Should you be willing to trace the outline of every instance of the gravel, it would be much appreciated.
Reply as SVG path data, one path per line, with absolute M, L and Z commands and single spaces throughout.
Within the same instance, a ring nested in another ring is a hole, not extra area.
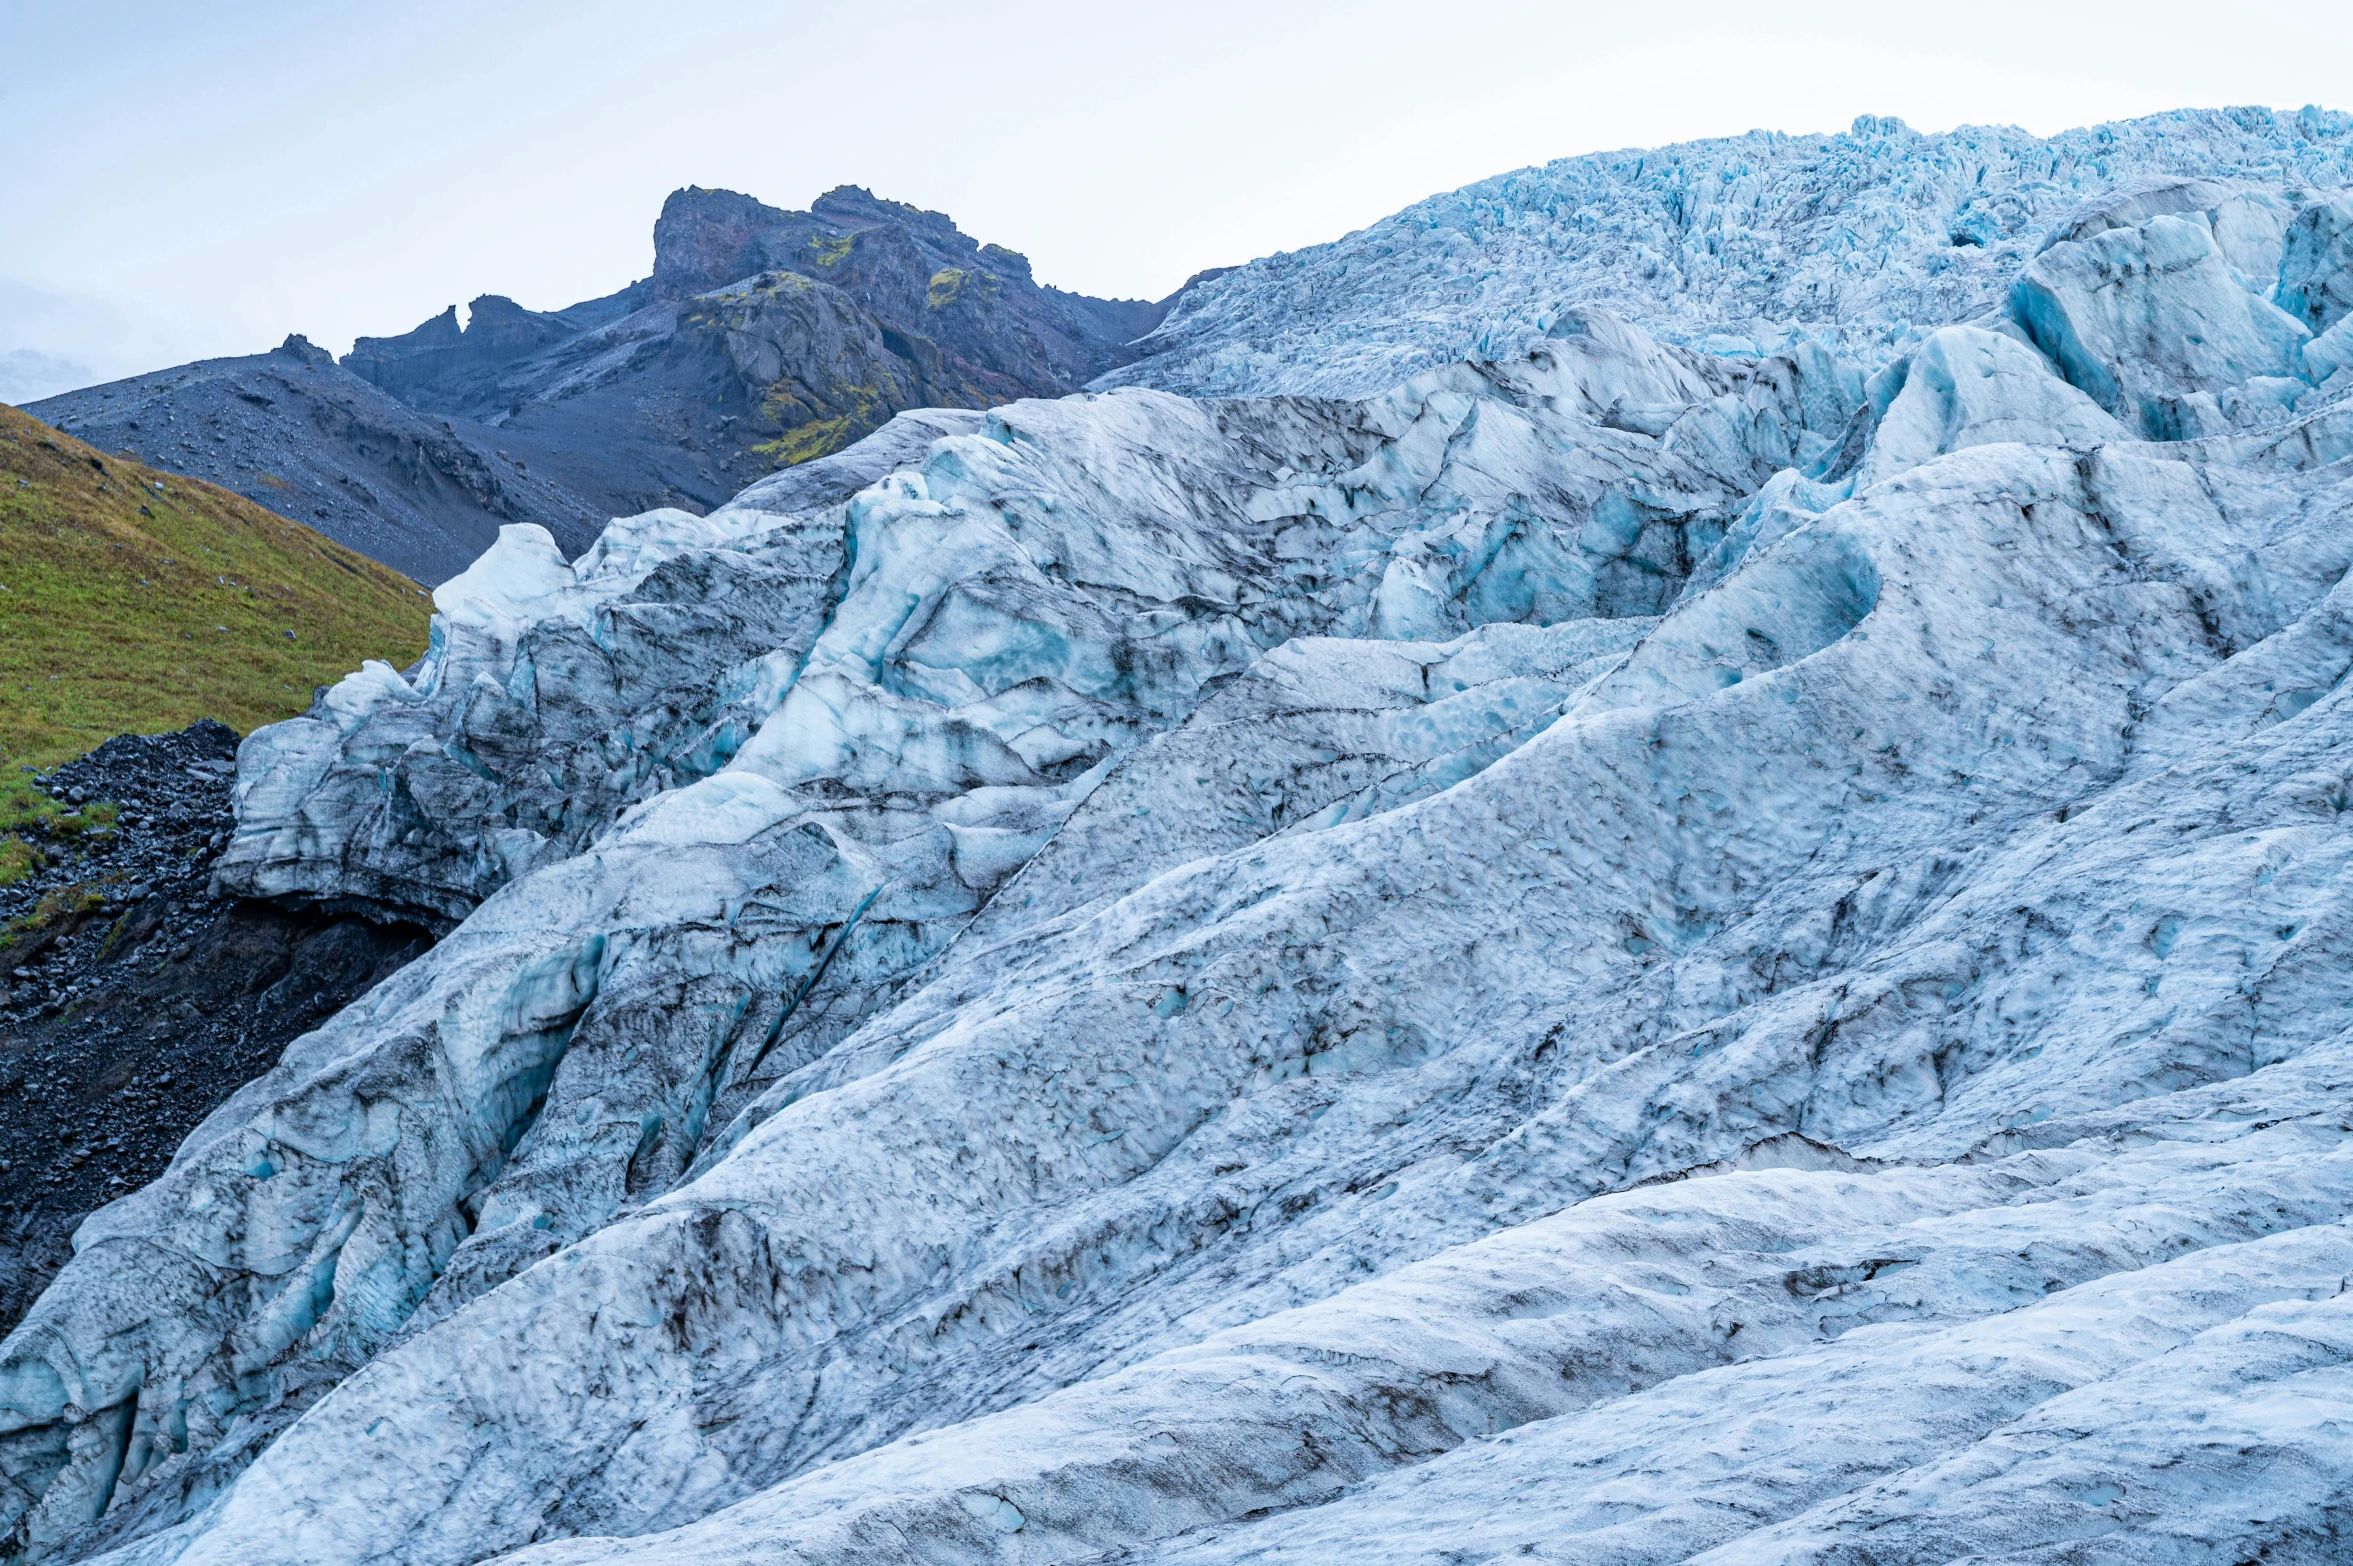
M 182 1138 L 235 1089 L 273 1065 L 286 1045 L 429 947 L 432 936 L 417 925 L 386 924 L 210 894 L 210 868 L 234 821 L 230 800 L 237 735 L 207 719 L 177 734 L 117 737 L 38 780 L 44 792 L 68 806 L 111 802 L 120 808 L 114 829 L 36 837 L 46 863 L 0 894 L 0 1331 L 12 1326 L 69 1254 L 72 1232 L 92 1209 L 155 1178 Z

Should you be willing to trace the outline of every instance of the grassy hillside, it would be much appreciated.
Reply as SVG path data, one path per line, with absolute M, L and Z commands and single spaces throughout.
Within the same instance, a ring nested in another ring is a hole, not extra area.
M 0 833 L 27 807 L 23 768 L 68 760 L 117 732 L 161 732 L 210 716 L 242 732 L 304 710 L 314 690 L 374 657 L 404 666 L 424 649 L 431 604 L 415 583 L 235 494 L 99 452 L 12 408 L 0 404 Z

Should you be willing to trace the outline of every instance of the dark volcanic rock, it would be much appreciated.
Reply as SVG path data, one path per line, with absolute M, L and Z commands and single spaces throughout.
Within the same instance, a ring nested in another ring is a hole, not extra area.
M 1129 345 L 1159 324 L 1167 303 L 1100 300 L 1037 285 L 1025 256 L 995 244 L 981 245 L 942 214 L 878 198 L 864 188 L 844 186 L 820 196 L 806 213 L 780 210 L 733 192 L 689 188 L 671 194 L 656 225 L 653 288 L 658 298 L 682 299 L 766 270 L 787 269 L 840 288 L 882 324 L 938 342 L 944 353 L 1019 384 L 1022 395 L 1060 396 L 1138 355 Z
M 232 1093 L 275 1063 L 285 1045 L 431 946 L 426 930 L 208 895 L 209 867 L 233 824 L 228 795 L 236 735 L 209 720 L 176 734 L 119 737 L 41 780 L 52 796 L 121 805 L 114 830 L 52 836 L 40 872 L 0 892 L 0 1326 L 10 1329 L 69 1255 L 73 1231 L 91 1210 L 154 1179 L 187 1133 Z
M 461 326 L 456 305 L 403 336 L 358 339 L 343 366 L 418 411 L 482 421 L 510 408 L 515 396 L 502 380 L 509 368 L 629 316 L 653 301 L 652 282 L 643 280 L 617 293 L 552 312 L 533 312 L 500 295 L 482 295 L 470 303 L 468 321 Z
M 1098 300 L 1036 284 L 1022 255 L 963 235 L 949 218 L 844 186 L 795 213 L 731 192 L 690 188 L 671 195 L 656 225 L 654 276 L 618 293 L 555 312 L 531 312 L 498 295 L 477 299 L 462 330 L 454 308 L 400 337 L 359 339 L 344 366 L 419 410 L 494 427 L 496 444 L 618 516 L 666 504 L 706 511 L 776 469 L 842 449 L 909 407 L 980 408 L 1023 397 L 1064 395 L 1135 355 L 1128 343 L 1157 326 L 1166 303 Z
M 948 356 L 930 339 L 899 331 L 861 309 L 841 290 L 785 270 L 771 270 L 685 300 L 654 303 L 506 366 L 491 393 L 476 391 L 469 411 L 490 422 L 499 448 L 599 500 L 606 515 L 629 515 L 666 504 L 705 513 L 781 467 L 843 449 L 904 410 L 920 407 L 980 408 L 1025 396 L 1023 384 Z M 383 340 L 370 339 L 352 357 L 380 370 L 400 363 Z M 457 398 L 464 385 L 453 373 L 430 395 Z
M 420 414 L 348 371 L 299 336 L 269 354 L 201 361 L 28 404 L 28 412 L 93 445 L 161 468 L 218 483 L 429 585 L 444 580 L 469 564 L 508 522 L 545 525 L 569 554 L 592 542 L 606 517 L 595 503 L 505 451 L 489 430 Z

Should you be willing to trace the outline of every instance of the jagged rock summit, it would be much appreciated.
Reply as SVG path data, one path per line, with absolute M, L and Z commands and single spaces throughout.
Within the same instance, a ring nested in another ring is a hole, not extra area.
M 1025 396 L 1059 395 L 1136 356 L 1132 343 L 1159 324 L 1169 302 L 1100 300 L 1035 283 L 1027 257 L 995 243 L 982 244 L 963 234 L 948 216 L 877 197 L 863 187 L 843 186 L 818 197 L 806 213 L 779 210 L 735 193 L 692 188 L 672 194 L 656 224 L 656 295 L 684 299 L 765 270 L 784 269 L 840 288 L 881 323 L 935 340 L 946 355 L 1007 381 Z
M 442 941 L 303 1039 L 192 1134 L 162 1178 L 91 1217 L 65 1270 L 0 1348 L 0 1498 L 19 1557 L 160 1566 L 1155 1561 L 2332 1561 L 2345 1553 L 2353 1359 L 2353 587 L 2353 373 L 2342 366 L 2345 197 L 2219 170 L 2072 202 L 1952 312 L 1855 354 L 1809 331 L 1768 353 L 1712 354 L 1571 298 L 1528 340 L 1364 394 L 1189 398 L 1150 388 L 915 414 L 714 510 L 624 518 L 576 558 L 521 525 L 438 593 L 433 649 L 409 674 L 374 663 L 242 746 L 222 890 L 433 922 Z
M 494 426 L 504 444 L 562 472 L 594 467 L 599 493 L 624 494 L 632 476 L 664 475 L 669 495 L 640 494 L 630 511 L 665 503 L 706 511 L 767 472 L 844 449 L 902 412 L 921 407 L 980 408 L 1026 396 L 1059 396 L 1135 356 L 1127 344 L 1159 323 L 1167 304 L 1097 300 L 1037 285 L 1020 254 L 966 237 L 949 218 L 845 186 L 820 197 L 806 213 L 781 210 L 734 192 L 689 187 L 671 194 L 655 224 L 653 276 L 615 295 L 551 313 L 533 313 L 495 295 L 477 299 L 462 330 L 453 309 L 400 338 L 361 338 L 346 362 L 352 370 L 417 409 Z

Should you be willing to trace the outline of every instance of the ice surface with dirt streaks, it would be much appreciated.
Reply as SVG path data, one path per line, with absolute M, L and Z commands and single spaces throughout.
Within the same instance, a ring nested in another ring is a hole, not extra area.
M 2336 216 L 2260 180 L 2138 183 L 2050 228 L 1998 295 L 1874 365 L 1806 340 L 1768 358 L 1711 358 L 1596 309 L 1566 310 L 1524 352 L 1431 369 L 1373 397 L 1193 400 L 1135 388 L 895 432 L 836 488 L 630 521 L 573 563 L 519 531 L 445 591 L 433 652 L 409 676 L 375 667 L 245 746 L 236 876 L 271 894 L 439 912 L 452 933 L 215 1113 L 160 1181 L 93 1216 L 71 1264 L 0 1352 L 0 1472 L 22 1554 L 146 1563 L 961 1561 L 2335 1559 L 2350 1528 L 2341 1409 L 2353 1358 L 2353 748 L 2353 399 L 2311 352 L 2334 325 Z

